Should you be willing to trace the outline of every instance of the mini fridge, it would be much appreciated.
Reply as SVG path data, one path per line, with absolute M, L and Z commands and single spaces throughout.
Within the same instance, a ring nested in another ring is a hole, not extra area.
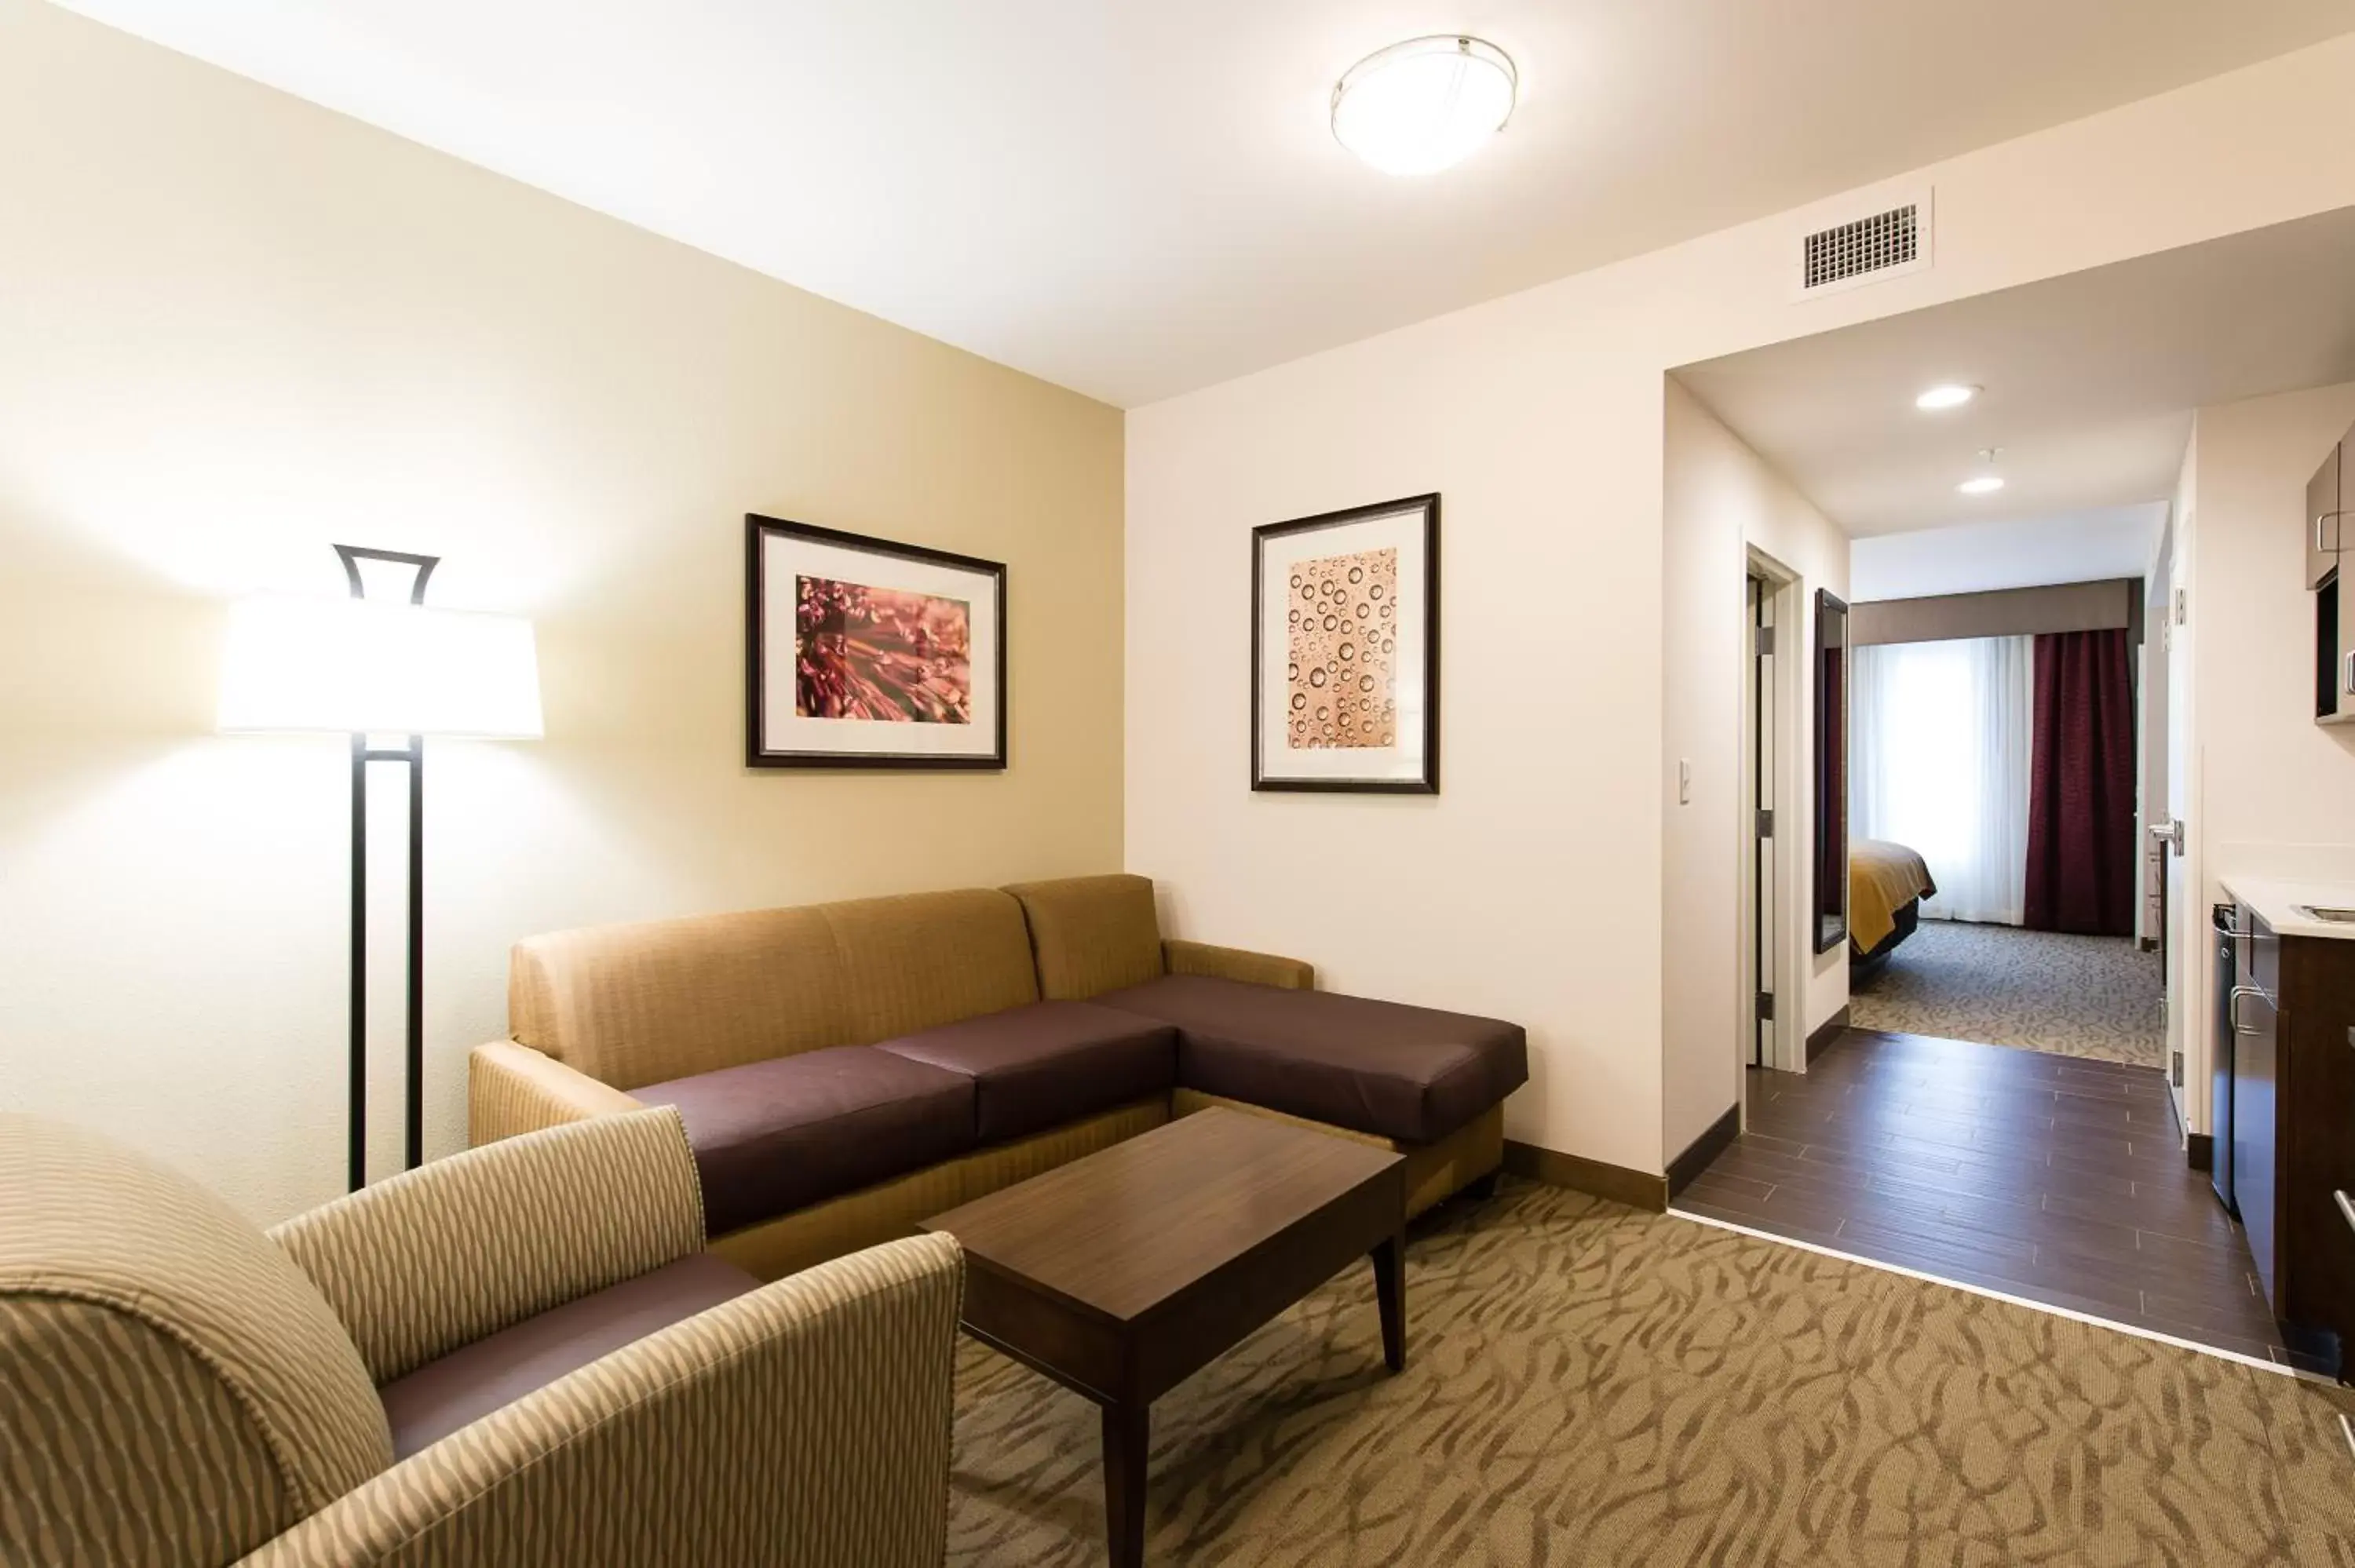
M 2211 1184 L 2228 1211 L 2239 1218 L 2234 1179 L 2233 1095 L 2236 1038 L 2232 1000 L 2237 978 L 2238 939 L 2234 903 L 2213 905 L 2211 917 L 2214 957 L 2212 989 L 2214 1021 L 2211 1070 Z

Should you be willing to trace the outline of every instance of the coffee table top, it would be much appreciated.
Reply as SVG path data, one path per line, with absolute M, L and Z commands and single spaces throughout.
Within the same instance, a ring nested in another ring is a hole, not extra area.
M 1132 1321 L 1217 1269 L 1389 1172 L 1402 1158 L 1386 1150 L 1263 1117 L 1212 1107 L 931 1218 L 920 1228 L 953 1234 L 975 1263 L 1019 1278 L 1089 1313 L 1119 1322 Z

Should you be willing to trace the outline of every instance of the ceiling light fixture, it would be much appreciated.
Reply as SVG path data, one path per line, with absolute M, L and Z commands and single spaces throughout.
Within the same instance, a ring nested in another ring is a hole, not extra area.
M 1999 449 L 1990 448 L 1981 450 L 1979 456 L 1988 466 L 1988 471 L 1975 475 L 1960 482 L 1956 488 L 1962 493 L 1974 496 L 1992 493 L 2004 488 L 2006 482 L 2002 476 L 1993 471 L 1993 466 Z
M 1917 396 L 1914 407 L 1924 411 L 1942 411 L 1962 407 L 1974 399 L 1982 388 L 1972 385 L 1947 383 L 1931 387 Z
M 1331 122 L 1336 140 L 1379 171 L 1398 175 L 1431 175 L 1464 160 L 1505 125 L 1515 106 L 1518 80 L 1513 61 L 1497 46 L 1465 35 L 1444 35 L 1408 40 L 1380 50 L 1357 63 L 1340 79 L 1332 94 Z

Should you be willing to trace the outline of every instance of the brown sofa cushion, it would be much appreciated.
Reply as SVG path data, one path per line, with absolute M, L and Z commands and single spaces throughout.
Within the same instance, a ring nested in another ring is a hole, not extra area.
M 460 1348 L 387 1384 L 379 1391 L 397 1457 L 403 1458 L 482 1417 L 642 1338 L 760 1287 L 757 1278 L 709 1253 L 697 1253 L 638 1277 L 570 1301 Z
M 708 1230 L 714 1236 L 965 1152 L 975 1145 L 973 1081 L 970 1076 L 861 1045 L 818 1050 L 640 1087 L 633 1093 L 643 1102 L 676 1106 L 682 1115 L 702 1181 Z
M 878 1044 L 875 1048 L 964 1075 L 975 1085 L 977 1135 L 985 1144 L 1014 1139 L 1169 1089 L 1174 1080 L 1176 1030 L 1136 1013 L 1074 1001 L 1049 1001 L 1016 1008 Z
M 1494 1020 L 1327 992 L 1282 989 L 1199 976 L 1175 975 L 1100 997 L 1098 1005 L 1131 1011 L 1173 1023 L 1178 1031 L 1178 1085 L 1340 1127 L 1411 1142 L 1436 1142 L 1481 1114 L 1527 1080 L 1526 1036 L 1521 1026 Z
M 1043 999 L 1081 1001 L 1160 977 L 1166 970 L 1151 880 L 1136 875 L 1114 874 L 1015 885 L 1004 889 L 1019 903 L 1027 924 Z

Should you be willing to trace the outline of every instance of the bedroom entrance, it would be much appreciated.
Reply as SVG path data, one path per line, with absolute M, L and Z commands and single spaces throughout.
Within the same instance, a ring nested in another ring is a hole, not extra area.
M 2144 581 L 2135 578 L 1946 596 L 1928 603 L 1889 596 L 1857 605 L 1857 646 L 1851 651 L 1853 714 L 1850 1023 L 1860 1029 L 1968 1041 L 2151 1068 L 2166 1065 L 2160 968 L 2137 909 L 2147 862 L 2137 851 L 2138 775 L 2142 759 Z M 1857 541 L 1859 580 L 1877 587 L 1883 550 L 1871 539 Z M 2151 518 L 2152 549 L 2164 521 Z

